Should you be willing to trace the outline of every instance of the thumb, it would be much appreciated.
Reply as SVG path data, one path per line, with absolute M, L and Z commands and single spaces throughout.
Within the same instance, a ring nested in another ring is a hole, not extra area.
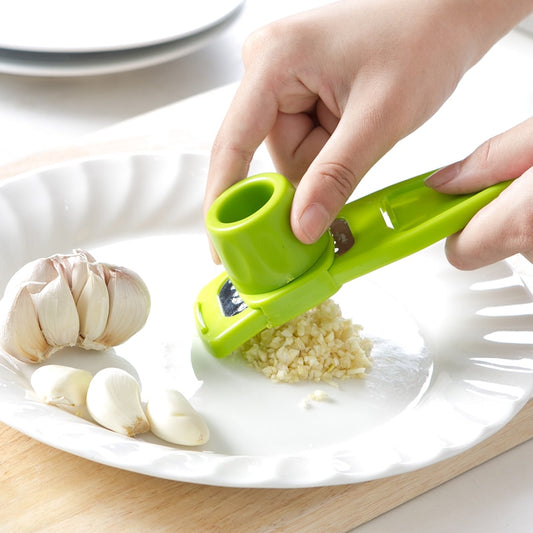
M 511 256 L 517 253 L 522 253 L 531 261 L 533 248 L 532 215 L 533 195 L 533 167 L 518 178 L 494 200 L 478 212 L 462 231 L 449 237 L 446 242 L 446 254 L 450 263 L 461 270 L 472 270 L 495 262 Z
M 302 177 L 297 187 L 293 201 L 291 213 L 291 224 L 294 235 L 303 243 L 310 244 L 316 241 L 327 230 L 362 178 L 372 166 L 393 144 L 386 142 L 386 136 L 379 124 L 363 116 L 356 117 L 352 114 L 345 112 L 333 133 Z
M 516 178 L 533 166 L 532 138 L 533 134 L 533 117 L 509 130 L 485 142 L 470 155 L 463 160 L 443 168 L 435 173 L 426 180 L 427 185 L 443 193 L 460 194 L 474 192 L 499 182 Z
M 451 264 L 461 269 L 474 269 L 491 263 L 517 253 L 523 253 L 529 258 L 533 257 L 533 233 L 531 229 L 533 193 L 533 150 L 532 152 L 533 119 L 529 119 L 513 128 L 487 141 L 465 159 L 439 171 L 426 180 L 426 185 L 445 193 L 458 194 L 473 192 L 501 181 L 512 179 L 516 179 L 501 195 L 477 213 L 462 231 L 449 237 L 446 244 L 446 254 Z

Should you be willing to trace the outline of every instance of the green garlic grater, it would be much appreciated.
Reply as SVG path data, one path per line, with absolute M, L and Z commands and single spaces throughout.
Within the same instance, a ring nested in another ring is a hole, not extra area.
M 479 192 L 465 195 L 450 195 L 439 193 L 423 184 L 430 172 L 393 185 L 347 204 L 340 212 L 331 229 L 314 244 L 306 245 L 297 240 L 290 227 L 289 217 L 294 188 L 281 174 L 267 173 L 246 178 L 226 190 L 212 205 L 206 216 L 206 227 L 226 271 L 215 278 L 200 291 L 194 309 L 198 333 L 210 353 L 223 358 L 265 328 L 278 326 L 301 314 L 335 294 L 344 283 L 418 251 L 462 229 L 476 212 L 499 195 L 511 181 L 499 183 Z

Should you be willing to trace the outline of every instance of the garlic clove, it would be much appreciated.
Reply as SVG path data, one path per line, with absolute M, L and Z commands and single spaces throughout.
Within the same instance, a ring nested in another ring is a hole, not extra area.
M 29 293 L 37 292 L 49 282 L 56 278 L 57 271 L 51 258 L 39 258 L 26 264 L 15 273 L 8 282 L 5 289 L 5 297 L 9 297 L 10 294 L 18 292 L 19 288 L 24 285 L 29 285 Z
M 106 368 L 96 373 L 89 386 L 87 394 L 87 407 L 90 414 L 96 422 L 113 431 L 132 437 L 150 430 L 150 426 L 142 407 L 140 396 L 140 388 L 138 382 L 127 372 L 118 368 Z
M 96 259 L 90 253 L 83 249 L 74 249 L 73 252 L 75 257 L 78 257 L 89 263 L 96 263 Z
M 78 256 L 74 256 L 67 259 L 66 263 L 67 265 L 66 269 L 70 271 L 70 281 L 71 289 L 74 301 L 77 303 L 87 281 L 89 273 L 89 266 L 87 262 Z
M 203 418 L 198 414 L 183 395 L 179 391 L 167 389 L 159 391 L 148 400 L 146 410 L 147 416 L 153 433 L 161 439 L 175 444 L 193 446 L 204 444 L 209 440 L 209 429 Z
M 62 263 L 65 269 L 69 274 L 69 281 L 75 303 L 77 303 L 80 295 L 87 281 L 90 268 L 99 266 L 98 264 L 93 256 L 86 251 L 81 249 L 75 249 L 71 255 L 62 256 Z
M 107 285 L 109 296 L 109 315 L 105 329 L 101 336 L 95 339 L 95 343 L 105 346 L 115 346 L 124 342 L 141 329 L 146 322 L 150 309 L 150 296 L 144 281 L 134 272 L 126 268 L 108 265 L 103 265 L 106 271 Z
M 80 407 L 85 405 L 87 392 L 92 376 L 91 372 L 84 370 L 61 365 L 47 365 L 38 368 L 33 373 L 30 380 L 33 389 L 41 401 L 60 407 Z
M 49 345 L 54 347 L 75 346 L 78 338 L 79 326 L 79 318 L 69 285 L 61 269 L 56 269 L 57 274 L 55 279 L 47 283 L 41 291 L 33 295 L 33 299 L 37 312 L 40 326 L 43 334 Z
M 79 337 L 78 344 L 82 347 L 88 349 L 100 349 L 102 345 L 93 341 L 102 335 L 105 329 L 107 323 L 109 312 L 109 298 L 107 286 L 103 276 L 96 266 L 88 269 L 88 276 L 84 287 L 79 296 L 76 306 L 79 318 Z
M 23 362 L 37 363 L 47 358 L 52 350 L 41 331 L 36 310 L 27 285 L 22 285 L 12 299 L 3 298 L 0 302 L 0 345 L 7 353 Z

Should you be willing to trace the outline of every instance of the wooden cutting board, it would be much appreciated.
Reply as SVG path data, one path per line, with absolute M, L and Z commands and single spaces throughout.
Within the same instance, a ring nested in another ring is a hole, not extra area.
M 213 533 L 338 533 L 345 532 L 443 483 L 533 437 L 533 399 L 521 411 L 507 426 L 479 445 L 455 457 L 413 472 L 359 484 L 305 489 L 251 489 L 214 487 L 163 480 L 116 469 L 73 456 L 40 443 L 0 423 L 0 470 L 1 488 L 0 531 L 21 533 L 73 531 L 79 533 L 99 531 Z
M 0 423 L 0 532 L 19 533 L 73 531 L 80 533 L 97 531 L 215 533 L 257 533 L 261 532 L 306 533 L 338 533 L 345 532 L 532 438 L 533 434 L 533 399 L 507 426 L 479 445 L 457 456 L 411 473 L 352 485 L 289 490 L 224 488 L 169 481 L 120 470 L 79 458 L 38 442 Z M 207 151 L 234 89 L 230 86 L 137 118 L 66 147 L 33 156 L 0 168 L 0 178 L 75 158 L 121 152 L 177 149 L 181 151 Z M 197 116 L 211 116 L 210 129 L 197 121 Z

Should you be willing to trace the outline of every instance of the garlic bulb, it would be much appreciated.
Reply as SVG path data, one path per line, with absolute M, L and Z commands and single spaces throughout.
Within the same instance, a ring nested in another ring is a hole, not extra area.
M 142 406 L 140 396 L 140 387 L 134 377 L 124 370 L 117 368 L 106 368 L 96 373 L 89 385 L 86 402 L 90 414 L 96 422 L 110 430 L 132 437 L 138 434 L 148 432 L 150 427 Z
M 175 444 L 194 446 L 204 444 L 209 440 L 210 433 L 208 427 L 202 417 L 197 413 L 184 396 L 180 392 L 170 389 L 163 389 L 151 396 L 147 402 L 146 411 L 152 432 L 157 436 L 162 439 Z
M 86 349 L 102 350 L 123 343 L 145 325 L 150 307 L 150 297 L 147 287 L 137 274 L 126 268 L 96 262 L 92 256 L 83 250 L 77 250 L 68 255 L 55 255 L 30 262 L 17 271 L 7 284 L 0 306 L 0 347 L 10 355 L 24 362 L 38 363 L 44 360 L 54 352 L 66 346 L 80 346 Z

